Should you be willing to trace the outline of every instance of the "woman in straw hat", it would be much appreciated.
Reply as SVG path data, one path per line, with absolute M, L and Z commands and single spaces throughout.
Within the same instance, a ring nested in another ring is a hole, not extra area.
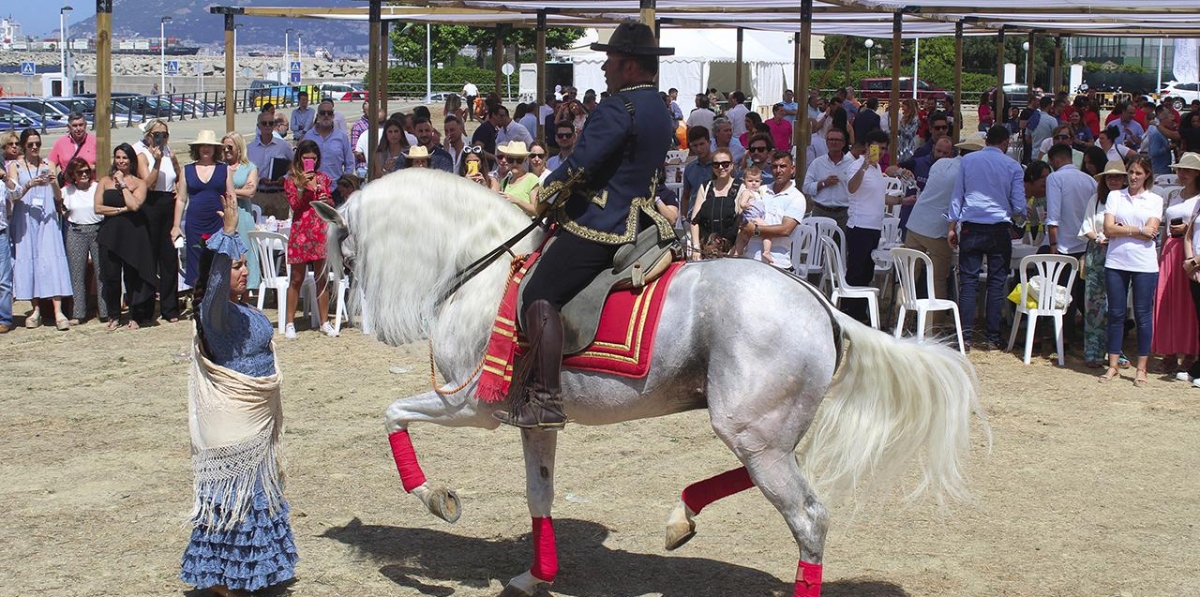
M 1153 304 L 1158 275 L 1158 260 L 1155 244 L 1163 211 L 1163 199 L 1151 191 L 1153 170 L 1148 156 L 1132 155 L 1126 170 L 1130 184 L 1126 189 L 1110 192 L 1105 207 L 1103 231 L 1109 241 L 1106 255 L 1105 282 L 1108 300 L 1107 327 L 1108 368 L 1099 379 L 1104 383 L 1118 376 L 1117 368 L 1122 346 L 1127 308 L 1127 296 L 1132 288 L 1133 302 L 1132 308 L 1137 329 L 1137 369 L 1134 381 L 1135 386 L 1144 386 L 1147 381 L 1147 367 L 1153 337 Z
M 1157 331 L 1153 339 L 1152 352 L 1165 356 L 1158 369 L 1160 373 L 1172 374 L 1189 369 L 1200 350 L 1200 330 L 1192 298 L 1192 289 L 1184 265 L 1186 250 L 1184 239 L 1189 221 L 1194 219 L 1200 195 L 1200 154 L 1189 152 L 1182 155 L 1179 162 L 1171 165 L 1182 187 L 1171 192 L 1167 198 L 1163 221 L 1168 223 L 1168 232 L 1159 257 L 1159 276 L 1155 299 L 1153 323 Z
M 425 146 L 418 145 L 410 148 L 404 155 L 407 168 L 430 168 L 430 154 Z
M 195 318 L 188 402 L 194 481 L 193 530 L 181 561 L 180 579 L 200 589 L 208 589 L 222 596 L 242 595 L 292 579 L 298 555 L 288 520 L 289 506 L 283 496 L 281 374 L 272 348 L 273 326 L 265 315 L 244 303 L 247 284 L 246 249 L 238 233 L 239 211 L 235 195 L 225 194 L 218 215 L 222 227 L 205 240 L 198 263 L 198 277 L 193 295 Z
M 185 284 L 195 286 L 198 275 L 198 268 L 204 240 L 221 229 L 221 218 L 218 214 L 222 208 L 223 195 L 235 195 L 231 171 L 225 163 L 220 160 L 223 145 L 212 130 L 201 130 L 197 138 L 189 144 L 192 163 L 184 166 L 184 178 L 188 195 L 184 231 L 187 258 L 185 274 Z
M 1085 279 L 1084 339 L 1084 357 L 1088 367 L 1101 367 L 1106 357 L 1107 343 L 1107 297 L 1105 285 L 1105 261 L 1108 241 L 1104 234 L 1104 216 L 1109 193 L 1123 190 L 1129 183 L 1123 161 L 1112 161 L 1093 177 L 1099 182 L 1096 195 L 1089 201 L 1078 237 L 1088 240 L 1084 261 Z
M 532 216 L 536 216 L 540 179 L 528 171 L 527 162 L 529 151 L 524 141 L 518 141 L 514 140 L 497 148 L 498 156 L 502 166 L 507 166 L 507 175 L 502 178 L 500 182 L 501 193 L 504 198 Z

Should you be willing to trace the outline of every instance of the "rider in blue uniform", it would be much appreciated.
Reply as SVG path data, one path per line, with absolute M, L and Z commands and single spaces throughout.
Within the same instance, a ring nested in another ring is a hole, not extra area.
M 674 48 L 660 48 L 651 28 L 641 23 L 624 23 L 617 27 L 608 44 L 592 44 L 591 49 L 608 53 L 603 69 L 610 94 L 590 115 L 572 154 L 546 179 L 542 196 L 553 202 L 552 217 L 558 225 L 553 238 L 542 253 L 523 291 L 523 329 L 531 344 L 532 373 L 525 387 L 525 400 L 511 411 L 496 413 L 500 422 L 524 428 L 559 429 L 565 425 L 560 382 L 563 342 L 560 308 L 612 264 L 619 246 L 633 241 L 640 230 L 656 225 L 663 241 L 675 238 L 672 226 L 655 209 L 655 190 L 659 182 L 657 173 L 670 147 L 674 123 L 655 86 L 659 57 L 674 54 Z

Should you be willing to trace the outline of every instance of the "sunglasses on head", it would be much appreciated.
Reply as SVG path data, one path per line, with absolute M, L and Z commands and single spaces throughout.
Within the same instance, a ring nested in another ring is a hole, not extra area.
M 465 154 L 483 155 L 483 147 L 476 145 L 474 146 L 470 146 L 464 147 L 463 152 Z
M 711 165 L 715 168 L 730 168 L 732 165 L 732 161 L 714 161 Z

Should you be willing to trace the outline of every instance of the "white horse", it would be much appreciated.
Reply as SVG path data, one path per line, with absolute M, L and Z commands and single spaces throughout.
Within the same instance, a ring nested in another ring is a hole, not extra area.
M 840 313 L 809 285 L 766 264 L 741 258 L 689 263 L 674 276 L 666 295 L 648 376 L 638 379 L 564 369 L 562 376 L 566 412 L 575 424 L 602 425 L 707 407 L 713 429 L 744 467 L 687 487 L 668 522 L 667 549 L 679 547 L 695 533 L 694 517 L 705 504 L 756 485 L 785 519 L 800 549 L 795 595 L 818 596 L 827 516 L 810 479 L 819 479 L 822 491 L 852 491 L 915 466 L 921 473 L 913 495 L 928 490 L 940 497 L 965 498 L 964 473 L 972 411 L 982 415 L 972 367 L 958 352 L 939 345 L 897 339 L 867 327 Z M 509 259 L 503 257 L 441 301 L 455 283 L 455 274 L 529 224 L 529 218 L 495 194 L 465 179 L 419 168 L 388 175 L 352 196 L 340 210 L 321 210 L 330 224 L 329 261 L 337 272 L 344 258 L 365 293 L 378 339 L 394 345 L 428 338 L 446 386 L 395 401 L 386 411 L 386 426 L 404 487 L 419 497 L 431 512 L 453 523 L 461 507 L 455 492 L 429 485 L 420 469 L 407 430 L 412 422 L 496 429 L 492 412 L 508 405 L 478 401 L 473 394 L 486 343 L 509 271 Z M 527 498 L 534 529 L 534 566 L 510 581 L 503 595 L 529 595 L 554 580 L 557 569 L 551 513 L 557 431 L 523 430 Z M 544 237 L 539 228 L 513 249 L 528 254 Z M 798 444 L 814 424 L 804 455 L 808 479 L 795 456 Z

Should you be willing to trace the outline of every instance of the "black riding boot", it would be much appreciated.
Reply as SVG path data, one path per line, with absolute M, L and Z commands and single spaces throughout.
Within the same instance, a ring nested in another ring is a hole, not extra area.
M 526 335 L 534 349 L 528 358 L 533 359 L 533 370 L 524 390 L 526 400 L 510 413 L 501 411 L 494 414 L 503 423 L 521 428 L 560 429 L 564 427 L 567 420 L 563 407 L 561 394 L 560 375 L 563 353 L 563 333 L 560 312 L 547 300 L 539 300 L 532 303 L 525 312 Z

